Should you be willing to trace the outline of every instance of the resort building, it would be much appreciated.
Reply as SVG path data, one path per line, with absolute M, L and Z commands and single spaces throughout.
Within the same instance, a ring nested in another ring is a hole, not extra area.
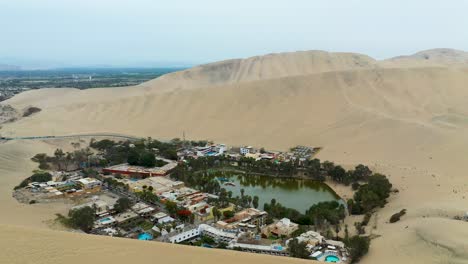
M 183 187 L 181 188 L 172 190 L 168 192 L 161 193 L 159 196 L 162 202 L 166 201 L 170 201 L 175 202 L 180 206 L 185 207 L 187 208 L 188 206 L 196 204 L 207 199 L 207 194 L 191 188 Z
M 206 156 L 210 151 L 211 153 L 211 147 L 209 146 L 205 146 L 203 147 L 195 147 L 196 155 L 200 157 Z
M 207 236 L 213 239 L 219 243 L 220 242 L 228 243 L 232 241 L 237 239 L 237 235 L 234 233 L 224 231 L 211 226 L 204 224 L 200 224 L 199 227 L 200 234 Z
M 235 214 L 234 217 L 235 220 L 241 223 L 254 225 L 258 227 L 261 227 L 265 225 L 265 223 L 268 213 L 254 208 L 247 208 Z
M 96 221 L 95 222 L 94 228 L 101 228 L 114 226 L 118 223 L 117 222 L 115 218 L 111 216 L 107 216 L 107 217 L 99 219 Z
M 135 213 L 131 211 L 128 211 L 114 216 L 115 220 L 118 225 L 123 225 L 131 223 L 139 219 L 139 216 Z
M 74 210 L 79 209 L 86 207 L 89 207 L 94 209 L 97 216 L 101 216 L 109 214 L 110 207 L 108 203 L 104 201 L 100 200 L 96 200 L 87 203 L 75 206 L 70 209 Z
M 170 237 L 169 240 L 172 243 L 180 243 L 187 240 L 190 240 L 200 235 L 200 231 L 199 228 L 195 228 L 187 231 L 185 231 Z
M 288 256 L 289 254 L 287 250 L 283 247 L 280 245 L 264 245 L 248 244 L 233 242 L 229 243 L 229 244 L 227 248 L 232 249 L 239 249 L 245 252 L 257 253 L 281 256 Z
M 151 221 L 155 222 L 153 223 L 163 224 L 170 223 L 175 221 L 175 219 L 162 212 L 158 212 L 151 217 Z
M 217 227 L 224 230 L 235 230 L 245 232 L 258 230 L 257 229 L 264 226 L 266 221 L 267 216 L 267 212 L 263 211 L 253 208 L 248 208 L 236 213 L 233 218 L 222 221 L 218 221 L 216 224 Z
M 255 160 L 257 161 L 261 159 L 261 154 L 259 153 L 246 153 L 245 156 L 246 158 L 250 158 Z
M 101 181 L 98 180 L 93 178 L 83 178 L 75 181 L 82 189 L 87 190 L 91 189 L 100 188 L 102 184 Z
M 295 223 L 291 222 L 291 220 L 287 218 L 284 218 L 280 220 L 270 225 L 269 225 L 262 229 L 262 233 L 266 236 L 275 235 L 273 236 L 282 237 L 280 236 L 288 237 L 294 232 L 299 229 L 299 225 Z
M 216 144 L 218 145 L 205 146 L 201 147 L 196 147 L 195 146 L 194 151 L 197 157 L 214 156 L 218 156 L 224 154 L 227 150 L 227 148 L 225 144 Z
M 214 218 L 212 210 L 213 206 L 204 201 L 186 207 L 187 210 L 191 211 L 195 218 L 194 220 L 197 222 L 202 222 L 210 220 Z
M 250 153 L 254 153 L 253 147 L 251 146 L 244 146 L 246 147 L 241 147 L 240 150 L 240 154 L 245 155 Z
M 325 239 L 325 244 L 328 244 L 326 245 L 334 247 L 336 248 L 343 249 L 345 248 L 345 244 L 341 241 L 339 241 L 327 239 L 326 241 Z M 334 249 L 333 247 L 332 249 Z
M 324 238 L 320 233 L 313 231 L 308 231 L 293 239 L 297 239 L 300 243 L 304 242 L 311 246 L 312 247 L 314 247 L 323 243 L 324 242 Z M 289 243 L 293 238 L 286 240 L 286 245 L 290 244 Z
M 154 208 L 145 203 L 141 202 L 140 202 L 138 203 L 137 203 L 131 207 L 132 211 L 133 211 L 142 217 L 149 217 L 155 210 Z

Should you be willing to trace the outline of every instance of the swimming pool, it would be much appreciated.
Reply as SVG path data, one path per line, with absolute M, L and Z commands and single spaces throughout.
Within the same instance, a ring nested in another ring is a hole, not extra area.
M 336 263 L 340 261 L 340 260 L 337 256 L 331 255 L 329 255 L 325 257 L 325 262 Z
M 112 220 L 108 217 L 102 219 L 101 219 L 98 221 L 102 223 L 105 222 Z
M 147 233 L 143 233 L 138 236 L 138 240 L 152 240 L 153 238 L 153 236 L 151 234 Z

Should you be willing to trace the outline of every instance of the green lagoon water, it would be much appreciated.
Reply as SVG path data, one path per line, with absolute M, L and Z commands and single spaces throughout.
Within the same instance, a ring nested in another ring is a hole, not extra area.
M 279 178 L 267 176 L 251 175 L 242 175 L 230 173 L 223 174 L 218 172 L 215 177 L 220 178 L 227 178 L 229 182 L 233 182 L 236 186 L 231 186 L 221 183 L 222 187 L 233 193 L 233 197 L 241 195 L 240 189 L 244 189 L 244 195 L 259 196 L 259 209 L 263 209 L 264 203 L 269 203 L 274 198 L 278 202 L 287 207 L 295 209 L 303 213 L 313 205 L 320 202 L 329 201 L 339 201 L 340 199 L 329 186 L 323 183 L 311 180 L 286 178 Z

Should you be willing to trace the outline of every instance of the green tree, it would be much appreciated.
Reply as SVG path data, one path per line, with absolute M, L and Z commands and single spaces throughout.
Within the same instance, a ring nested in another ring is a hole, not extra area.
M 254 196 L 252 201 L 253 207 L 257 209 L 259 205 L 259 198 L 258 196 Z
M 221 218 L 222 214 L 217 207 L 213 207 L 212 211 L 215 221 L 217 221 Z
M 89 232 L 93 228 L 95 219 L 95 213 L 94 209 L 88 206 L 79 209 L 71 210 L 70 209 L 68 216 L 69 216 L 69 220 L 68 221 L 71 227 L 78 228 L 85 232 Z
M 59 170 L 63 170 L 62 165 L 63 160 L 65 156 L 65 154 L 62 149 L 56 149 L 54 153 L 55 161 L 56 165 L 58 169 Z
M 145 152 L 141 154 L 139 162 L 139 165 L 146 167 L 154 167 L 156 163 L 156 159 L 154 154 L 150 152 Z
M 360 164 L 356 166 L 353 175 L 355 179 L 360 181 L 365 180 L 372 175 L 372 172 L 367 166 Z
M 225 210 L 227 211 L 223 211 L 223 215 L 225 219 L 228 219 L 233 217 L 234 216 L 234 212 L 230 210 Z
M 296 239 L 293 239 L 289 241 L 288 248 L 289 253 L 291 257 L 299 258 L 308 259 L 310 255 L 310 253 L 307 249 L 307 243 L 305 242 L 300 242 Z
M 140 153 L 135 149 L 131 149 L 128 154 L 127 160 L 128 164 L 133 165 L 139 165 L 140 155 Z
M 169 214 L 174 215 L 176 214 L 177 210 L 178 210 L 177 205 L 176 203 L 171 201 L 167 201 L 165 205 L 166 209 L 167 210 Z
M 370 239 L 366 237 L 361 237 L 356 235 L 352 237 L 346 241 L 345 242 L 349 252 L 350 256 L 351 263 L 357 263 L 363 256 L 367 254 L 369 249 L 370 243 Z
M 132 203 L 129 198 L 123 197 L 117 200 L 114 206 L 114 209 L 119 213 L 121 213 L 127 210 L 132 206 Z
M 50 173 L 46 172 L 36 172 L 30 177 L 30 181 L 35 182 L 47 182 L 52 180 L 52 175 Z
M 335 166 L 329 173 L 329 174 L 333 180 L 339 182 L 343 182 L 344 179 L 346 175 L 346 171 L 343 167 L 339 166 Z

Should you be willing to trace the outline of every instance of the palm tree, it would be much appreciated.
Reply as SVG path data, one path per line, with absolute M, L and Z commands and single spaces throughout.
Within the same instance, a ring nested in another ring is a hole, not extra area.
M 63 170 L 62 169 L 61 163 L 65 155 L 65 154 L 62 149 L 56 149 L 54 153 L 54 157 L 55 157 L 56 164 L 59 170 Z

